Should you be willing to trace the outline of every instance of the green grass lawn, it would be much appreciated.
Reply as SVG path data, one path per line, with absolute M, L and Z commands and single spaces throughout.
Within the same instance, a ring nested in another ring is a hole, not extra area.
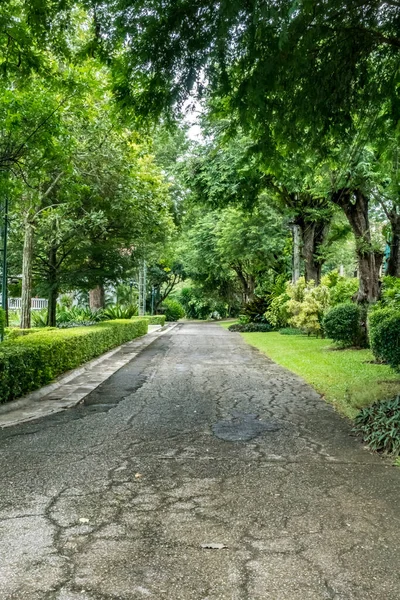
M 371 350 L 356 350 L 352 349 L 338 350 L 330 340 L 294 335 L 282 335 L 276 332 L 269 333 L 247 333 L 241 334 L 246 342 L 262 351 L 275 362 L 287 368 L 300 376 L 310 384 L 342 413 L 351 419 L 355 416 L 359 409 L 376 401 L 390 398 L 400 393 L 400 375 L 393 372 L 390 367 L 378 364 L 370 364 L 374 359 Z M 233 323 L 220 323 L 226 328 Z

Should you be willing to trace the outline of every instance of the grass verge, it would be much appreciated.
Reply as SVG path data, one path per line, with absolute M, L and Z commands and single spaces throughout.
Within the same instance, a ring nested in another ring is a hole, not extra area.
M 377 401 L 391 398 L 400 393 L 400 375 L 393 372 L 391 368 L 385 365 L 374 364 L 374 358 L 370 350 L 357 350 L 351 349 L 339 350 L 335 348 L 330 340 L 313 338 L 305 336 L 285 336 L 275 332 L 268 333 L 245 333 L 241 334 L 245 341 L 260 350 L 275 362 L 287 368 L 300 376 L 311 385 L 343 414 L 352 419 L 360 409 Z M 220 323 L 226 329 L 232 323 Z

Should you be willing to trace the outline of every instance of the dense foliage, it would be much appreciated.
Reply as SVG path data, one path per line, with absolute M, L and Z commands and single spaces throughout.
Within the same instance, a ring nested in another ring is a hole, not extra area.
M 356 304 L 344 303 L 331 308 L 325 315 L 323 321 L 323 329 L 327 337 L 343 344 L 352 346 L 356 346 L 360 344 L 362 337 L 361 324 L 360 326 L 361 317 L 361 313 L 360 309 Z
M 370 330 L 369 334 L 370 338 L 371 348 L 374 354 L 377 358 L 386 362 L 396 371 L 400 371 L 400 312 L 396 311 L 396 313 L 379 320 L 379 314 L 370 326 Z
M 168 299 L 164 301 L 163 307 L 165 318 L 167 322 L 174 322 L 184 317 L 185 313 L 184 309 L 179 301 L 172 299 Z
M 361 410 L 355 419 L 354 431 L 362 435 L 363 440 L 373 450 L 394 455 L 400 455 L 400 396 L 391 400 L 378 402 Z

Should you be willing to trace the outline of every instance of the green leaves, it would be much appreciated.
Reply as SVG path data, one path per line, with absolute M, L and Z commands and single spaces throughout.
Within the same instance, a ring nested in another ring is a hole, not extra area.
M 378 402 L 369 407 L 363 409 L 356 417 L 354 423 L 354 431 L 362 435 L 364 441 L 373 450 L 396 456 L 400 454 L 400 395 L 395 398 L 387 401 Z

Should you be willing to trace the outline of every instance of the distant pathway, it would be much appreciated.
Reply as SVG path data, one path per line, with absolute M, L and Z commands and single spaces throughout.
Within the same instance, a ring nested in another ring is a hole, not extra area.
M 366 451 L 351 435 L 350 427 L 302 380 L 272 362 L 218 325 L 187 323 L 161 337 L 88 396 L 86 404 L 51 417 L 0 432 L 0 600 L 295 600 L 398 600 L 400 596 L 400 470 Z

